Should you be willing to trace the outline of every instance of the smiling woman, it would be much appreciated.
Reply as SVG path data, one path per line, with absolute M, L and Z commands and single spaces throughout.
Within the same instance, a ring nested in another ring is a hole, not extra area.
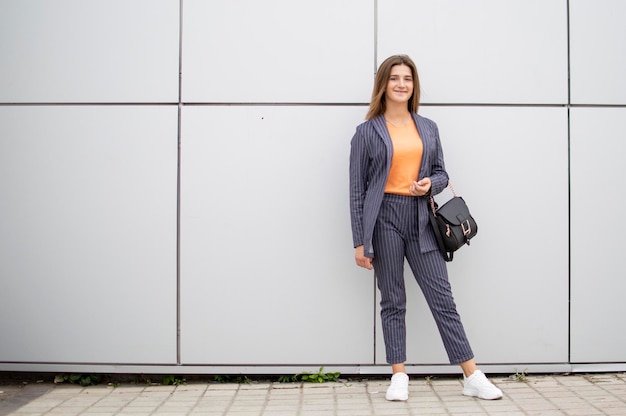
M 395 55 L 384 61 L 377 72 L 367 121 L 358 126 L 351 143 L 350 168 L 350 202 L 355 260 L 358 266 L 374 270 L 381 297 L 381 318 L 387 361 L 392 368 L 391 384 L 386 393 L 387 400 L 408 400 L 408 379 L 405 368 L 406 354 L 406 329 L 405 325 L 406 297 L 404 278 L 404 262 L 406 258 L 435 319 L 450 362 L 461 365 L 465 378 L 462 394 L 486 399 L 500 399 L 503 393 L 488 380 L 475 364 L 474 357 L 452 295 L 445 262 L 437 249 L 429 218 L 428 197 L 439 193 L 449 184 L 437 127 L 434 122 L 417 114 L 420 89 L 416 66 L 407 55 Z

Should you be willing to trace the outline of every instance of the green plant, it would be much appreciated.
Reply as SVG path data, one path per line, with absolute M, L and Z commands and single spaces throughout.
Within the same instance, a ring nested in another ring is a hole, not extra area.
M 334 382 L 338 380 L 340 374 L 339 372 L 329 373 L 323 373 L 323 367 L 320 367 L 319 371 L 316 373 L 303 372 L 295 375 L 295 379 L 305 382 L 318 383 L 330 382 Z
M 282 375 L 278 377 L 278 382 L 281 383 L 292 383 L 297 381 L 297 375 Z
M 431 385 L 432 385 L 433 380 L 437 377 L 430 376 L 430 375 L 425 377 L 426 384 Z
M 246 384 L 250 384 L 251 380 L 246 376 L 234 376 L 234 377 L 227 375 L 215 375 L 214 377 L 214 381 L 218 383 L 227 383 Z
M 215 375 L 214 377 L 214 381 L 218 383 L 227 383 L 230 381 L 230 377 L 227 375 Z
M 527 382 L 527 369 L 520 371 L 516 368 L 515 369 L 516 373 L 509 377 L 516 381 L 521 382 Z
M 167 375 L 169 376 L 165 376 L 162 380 L 162 385 L 177 385 L 175 386 L 186 384 L 186 379 L 182 378 L 183 379 L 178 378 L 173 375 Z
M 73 384 L 78 384 L 84 387 L 85 386 L 96 385 L 100 383 L 102 379 L 102 376 L 95 374 L 57 374 L 54 379 L 54 383 L 58 384 L 67 382 Z

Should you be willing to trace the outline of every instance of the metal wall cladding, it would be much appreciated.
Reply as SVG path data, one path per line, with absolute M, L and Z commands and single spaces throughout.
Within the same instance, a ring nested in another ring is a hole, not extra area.
M 50 371 L 69 365 L 114 366 L 113 371 L 205 371 L 226 365 L 270 373 L 281 367 L 348 365 L 386 373 L 374 273 L 354 266 L 348 199 L 348 157 L 351 137 L 366 113 L 377 66 L 390 54 L 409 54 L 419 67 L 422 97 L 421 115 L 437 121 L 449 174 L 458 193 L 465 198 L 481 230 L 470 246 L 458 251 L 448 269 L 456 301 L 478 362 L 493 368 L 571 368 L 578 363 L 624 363 L 626 340 L 619 329 L 623 312 L 618 257 L 622 224 L 599 228 L 598 211 L 606 206 L 616 213 L 625 206 L 618 197 L 623 175 L 619 171 L 626 91 L 624 45 L 626 6 L 620 0 L 527 0 L 466 2 L 461 0 L 237 1 L 121 0 L 7 0 L 0 3 L 0 280 L 0 315 L 12 317 L 1 321 L 0 369 Z M 451 372 L 437 328 L 407 267 L 409 364 Z

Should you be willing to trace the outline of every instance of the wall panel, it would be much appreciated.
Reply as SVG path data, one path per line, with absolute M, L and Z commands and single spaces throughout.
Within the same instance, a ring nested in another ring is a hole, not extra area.
M 478 362 L 483 364 L 568 362 L 568 241 L 567 112 L 565 108 L 499 107 L 422 107 L 421 114 L 438 122 L 448 172 L 457 193 L 464 197 L 479 226 L 479 232 L 468 247 L 462 247 L 448 267 L 450 278 L 458 308 Z M 448 362 L 435 323 L 407 266 L 406 274 L 409 309 L 407 313 L 408 343 L 408 362 L 419 364 L 444 364 Z M 384 349 L 381 342 L 377 350 L 377 362 L 384 363 Z M 445 202 L 452 194 L 445 190 L 437 199 Z
M 624 245 L 622 236 L 626 231 L 626 224 L 619 218 L 626 209 L 622 191 L 626 185 L 626 180 L 623 169 L 623 156 L 626 151 L 623 134 L 626 128 L 626 108 L 573 108 L 571 112 L 571 237 L 571 262 L 572 266 L 571 299 L 571 361 L 576 362 L 625 362 L 626 334 L 622 329 L 622 322 L 626 312 L 623 295 L 626 290 L 621 258 Z
M 566 3 L 561 0 L 483 0 L 478 2 L 458 0 L 386 0 L 378 2 L 378 56 L 379 62 L 393 54 L 402 53 L 410 55 L 416 63 L 423 87 L 422 103 L 567 103 L 567 20 Z
M 350 0 L 346 1 L 322 0 L 312 2 L 236 0 L 217 2 L 208 2 L 200 0 L 186 0 L 184 4 L 183 55 L 183 100 L 189 102 L 288 102 L 309 103 L 314 102 L 351 103 L 369 101 L 374 70 L 374 0 Z
M 0 360 L 7 362 L 124 363 L 176 363 L 176 107 L 29 106 L 25 107 L 0 107 L 0 260 L 2 287 L 0 293 L 0 334 Z
M 348 160 L 350 139 L 366 110 L 362 107 L 198 107 L 184 107 L 183 120 L 181 251 L 181 306 L 182 359 L 184 364 L 294 364 L 371 363 L 373 358 L 373 274 L 358 269 L 354 264 L 348 205 Z
M 0 102 L 173 102 L 178 100 L 179 0 L 109 0 L 105 1 L 63 0 L 3 0 L 0 5 Z
M 626 54 L 624 46 L 626 42 L 626 26 L 624 22 L 626 15 L 626 2 L 619 0 L 570 0 L 570 21 L 571 97 L 573 104 L 626 104 Z

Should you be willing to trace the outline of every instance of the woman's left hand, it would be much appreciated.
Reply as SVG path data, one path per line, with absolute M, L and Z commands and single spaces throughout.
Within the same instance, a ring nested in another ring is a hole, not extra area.
M 410 186 L 409 191 L 410 195 L 415 196 L 423 196 L 427 194 L 430 190 L 431 186 L 431 181 L 428 177 L 422 179 L 418 181 L 413 181 L 412 185 Z

